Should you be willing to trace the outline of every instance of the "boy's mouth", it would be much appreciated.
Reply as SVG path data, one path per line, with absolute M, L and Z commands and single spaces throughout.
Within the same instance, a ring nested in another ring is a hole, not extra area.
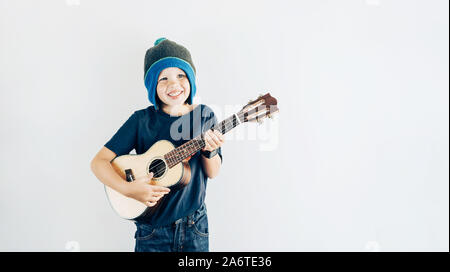
M 173 91 L 169 93 L 168 92 L 168 96 L 174 99 L 176 98 L 184 92 L 181 90 L 176 90 L 174 91 Z

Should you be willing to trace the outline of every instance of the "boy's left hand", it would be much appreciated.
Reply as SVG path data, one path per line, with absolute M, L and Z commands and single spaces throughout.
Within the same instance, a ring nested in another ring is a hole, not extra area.
M 210 152 L 218 148 L 224 144 L 225 139 L 223 135 L 219 130 L 215 130 L 209 129 L 205 134 L 204 136 L 205 146 L 202 150 L 203 151 L 210 151 Z

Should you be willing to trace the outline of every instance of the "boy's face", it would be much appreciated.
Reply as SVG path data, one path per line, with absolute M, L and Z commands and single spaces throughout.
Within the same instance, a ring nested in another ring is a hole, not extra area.
M 171 106 L 184 104 L 190 94 L 190 84 L 188 79 L 184 71 L 176 67 L 170 67 L 161 71 L 160 75 L 158 77 L 158 81 L 156 89 L 157 94 L 160 100 L 165 104 Z

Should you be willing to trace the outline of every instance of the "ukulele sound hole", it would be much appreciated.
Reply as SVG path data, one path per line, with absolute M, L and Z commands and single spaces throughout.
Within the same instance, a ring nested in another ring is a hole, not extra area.
M 164 161 L 160 159 L 156 159 L 154 160 L 153 160 L 149 167 L 149 172 L 153 172 L 153 177 L 158 178 L 162 176 L 165 173 L 166 169 L 166 165 Z

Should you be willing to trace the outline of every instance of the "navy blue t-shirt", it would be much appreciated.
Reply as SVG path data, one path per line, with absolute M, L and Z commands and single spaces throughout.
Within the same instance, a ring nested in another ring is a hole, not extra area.
M 118 156 L 129 154 L 134 148 L 137 154 L 143 154 L 155 143 L 160 140 L 167 140 L 171 142 L 177 147 L 205 132 L 217 123 L 217 120 L 212 109 L 205 105 L 200 104 L 190 112 L 181 116 L 171 116 L 160 109 L 156 111 L 154 106 L 150 106 L 144 109 L 135 111 L 108 142 L 104 146 L 111 150 Z M 179 190 L 173 190 L 168 194 L 164 196 L 160 206 L 153 215 L 145 217 L 145 222 L 139 221 L 139 223 L 145 223 L 157 227 L 169 224 L 192 213 L 199 208 L 204 201 L 206 192 L 207 176 L 203 168 L 201 161 L 201 154 L 198 152 L 193 155 L 189 161 L 191 172 L 191 179 L 187 186 Z M 222 161 L 222 151 L 219 147 L 218 154 Z

